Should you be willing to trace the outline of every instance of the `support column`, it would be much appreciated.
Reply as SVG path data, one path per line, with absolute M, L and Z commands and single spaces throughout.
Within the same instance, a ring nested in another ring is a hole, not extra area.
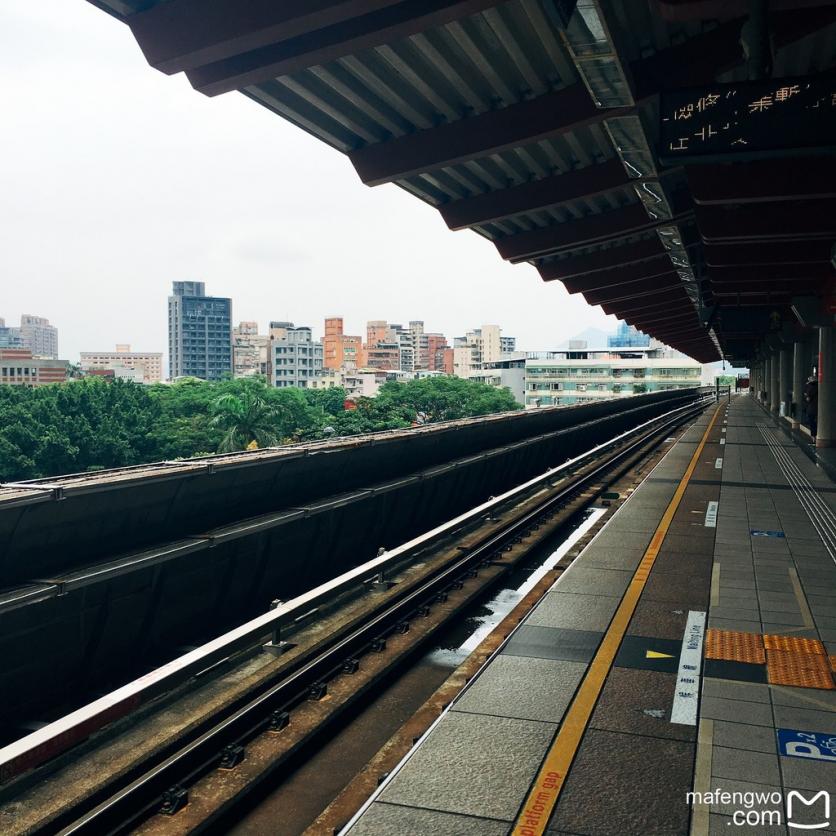
M 818 388 L 818 425 L 816 441 L 816 447 L 836 447 L 836 338 L 834 338 L 834 325 L 819 328 L 819 355 Z
M 793 345 L 792 391 L 791 427 L 798 431 L 804 405 L 803 400 L 804 389 L 806 378 L 804 373 L 805 363 L 806 347 L 804 338 L 798 338 Z
M 768 396 L 768 403 L 770 411 L 777 415 L 779 411 L 780 400 L 779 387 L 779 355 L 777 351 L 772 351 L 769 356 L 769 373 Z
M 791 368 L 791 346 L 785 346 L 780 351 L 778 356 L 779 366 L 779 381 L 778 385 L 779 393 L 779 413 L 789 417 L 790 413 L 791 391 L 792 387 Z

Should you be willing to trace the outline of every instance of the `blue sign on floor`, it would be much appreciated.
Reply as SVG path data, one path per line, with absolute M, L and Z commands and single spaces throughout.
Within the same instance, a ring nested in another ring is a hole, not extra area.
M 785 535 L 783 531 L 765 530 L 759 530 L 753 529 L 750 530 L 751 536 L 769 537 L 778 538 L 785 538 Z
M 784 729 L 777 729 L 778 752 L 782 755 L 793 757 L 826 761 L 836 761 L 836 734 L 831 734 Z

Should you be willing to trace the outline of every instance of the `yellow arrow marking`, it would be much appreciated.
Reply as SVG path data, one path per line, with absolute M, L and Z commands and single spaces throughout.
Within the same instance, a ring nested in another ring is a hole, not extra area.
M 674 658 L 673 655 L 651 650 L 647 650 L 644 658 L 651 659 Z

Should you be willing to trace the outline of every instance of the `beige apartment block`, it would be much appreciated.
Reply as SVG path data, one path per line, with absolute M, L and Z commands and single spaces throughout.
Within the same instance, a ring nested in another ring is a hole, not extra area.
M 133 352 L 129 344 L 117 344 L 114 351 L 103 351 L 81 352 L 80 357 L 80 364 L 83 371 L 99 370 L 128 371 L 141 372 L 141 381 L 145 384 L 154 384 L 162 381 L 162 352 Z M 120 374 L 116 376 L 137 379 L 137 375 Z

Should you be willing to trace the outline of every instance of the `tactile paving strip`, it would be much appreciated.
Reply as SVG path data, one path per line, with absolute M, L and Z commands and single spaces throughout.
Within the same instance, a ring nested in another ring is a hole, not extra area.
M 719 630 L 714 628 L 710 628 L 706 631 L 705 648 L 704 654 L 706 658 L 760 664 L 765 664 L 765 657 L 763 637 L 759 634 L 734 631 Z
M 770 634 L 764 634 L 763 639 L 764 646 L 768 650 L 777 650 L 803 654 L 807 654 L 826 655 L 826 650 L 822 642 L 816 639 L 812 639 L 778 635 Z
M 767 661 L 767 681 L 771 684 L 821 689 L 834 690 L 834 685 L 828 657 L 817 653 L 802 653 L 791 650 L 783 650 L 767 649 L 766 653 Z
M 830 655 L 829 657 L 829 661 L 830 667 L 832 672 L 836 673 L 836 655 Z

